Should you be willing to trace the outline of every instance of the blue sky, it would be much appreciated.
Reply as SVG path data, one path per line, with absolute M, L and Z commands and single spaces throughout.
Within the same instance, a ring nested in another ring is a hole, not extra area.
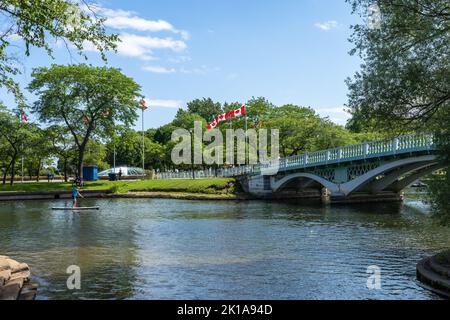
M 146 128 L 159 126 L 172 120 L 178 107 L 185 107 L 186 102 L 196 98 L 209 97 L 221 102 L 245 102 L 253 96 L 263 96 L 277 105 L 289 103 L 312 107 L 323 116 L 329 116 L 333 121 L 344 124 L 348 116 L 343 110 L 347 99 L 347 89 L 344 80 L 358 70 L 360 62 L 358 58 L 349 56 L 351 45 L 348 41 L 351 32 L 350 25 L 360 22 L 359 17 L 351 15 L 351 7 L 343 0 L 180 0 L 148 1 L 99 0 L 95 9 L 107 18 L 108 31 L 119 33 L 123 41 L 120 45 L 117 54 L 108 54 L 110 66 L 121 68 L 125 74 L 134 78 L 142 87 L 142 92 L 149 100 L 150 106 L 145 115 Z M 31 81 L 30 73 L 33 67 L 60 63 L 83 62 L 82 58 L 70 55 L 66 48 L 54 42 L 55 60 L 50 59 L 42 50 L 33 49 L 31 57 L 23 58 L 24 74 L 16 78 L 24 87 Z M 89 62 L 95 65 L 102 64 L 97 53 L 88 50 Z M 13 100 L 1 90 L 1 99 L 11 106 Z M 28 95 L 30 102 L 35 98 Z

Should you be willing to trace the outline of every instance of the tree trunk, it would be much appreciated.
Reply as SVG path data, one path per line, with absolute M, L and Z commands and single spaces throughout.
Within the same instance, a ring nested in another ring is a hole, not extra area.
M 16 155 L 14 155 L 11 162 L 11 168 L 10 185 L 12 186 L 14 183 L 15 171 L 15 167 Z
M 64 181 L 66 182 L 68 181 L 67 170 L 67 158 L 64 158 Z
M 82 172 L 84 156 L 85 149 L 85 145 L 82 145 L 79 149 L 78 160 L 77 167 L 77 171 L 78 177 L 82 177 Z
M 42 162 L 42 159 L 39 159 L 37 170 L 37 177 L 36 181 L 39 182 L 40 180 L 40 174 Z
M 8 174 L 10 167 L 12 162 L 11 161 L 5 169 L 3 176 L 3 185 L 7 184 L 6 183 L 7 174 Z

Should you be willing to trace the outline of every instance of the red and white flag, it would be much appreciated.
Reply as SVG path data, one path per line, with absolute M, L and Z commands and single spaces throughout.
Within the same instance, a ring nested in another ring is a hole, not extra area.
M 28 124 L 28 118 L 24 110 L 22 108 L 21 111 L 21 116 L 23 123 Z
M 215 121 L 213 122 L 207 126 L 207 129 L 210 130 L 214 129 L 218 124 L 219 123 Z
M 230 117 L 239 117 L 245 115 L 245 105 L 242 105 L 241 108 L 231 111 L 230 112 Z
M 214 122 L 211 123 L 207 126 L 208 130 L 212 130 L 213 129 L 220 124 L 220 122 L 226 121 L 231 118 L 243 116 L 245 113 L 245 105 L 242 105 L 241 108 L 223 113 L 223 114 L 216 117 Z
M 149 106 L 148 105 L 147 101 L 145 99 L 141 99 L 140 103 L 142 110 L 144 110 L 148 109 Z
M 219 123 L 223 121 L 224 121 L 228 120 L 229 116 L 229 112 L 225 112 L 227 113 L 223 113 L 223 114 L 216 117 L 216 122 Z

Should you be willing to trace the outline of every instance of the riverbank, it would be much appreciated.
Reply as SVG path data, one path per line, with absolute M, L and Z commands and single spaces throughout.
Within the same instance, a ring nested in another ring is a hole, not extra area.
M 248 199 L 248 196 L 242 193 L 235 179 L 229 178 L 217 178 L 215 179 L 200 179 L 158 180 L 122 181 L 105 181 L 87 182 L 82 189 L 82 194 L 88 198 L 112 197 L 127 198 L 166 198 L 196 200 L 237 200 Z M 32 183 L 14 184 L 13 186 L 5 185 L 0 186 L 0 201 L 21 200 L 55 199 L 70 198 L 72 185 L 70 183 L 56 182 L 41 182 L 39 183 Z

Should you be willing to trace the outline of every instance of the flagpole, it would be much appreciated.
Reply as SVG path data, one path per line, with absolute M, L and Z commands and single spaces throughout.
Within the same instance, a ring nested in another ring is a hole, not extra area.
M 249 155 L 247 153 L 248 149 L 249 150 L 248 146 L 248 142 L 247 125 L 247 113 L 245 113 L 245 156 L 246 165 L 250 162 L 248 160 Z
M 144 178 L 145 176 L 145 143 L 144 136 L 145 138 L 144 129 L 144 107 L 142 107 L 142 166 L 144 174 Z

